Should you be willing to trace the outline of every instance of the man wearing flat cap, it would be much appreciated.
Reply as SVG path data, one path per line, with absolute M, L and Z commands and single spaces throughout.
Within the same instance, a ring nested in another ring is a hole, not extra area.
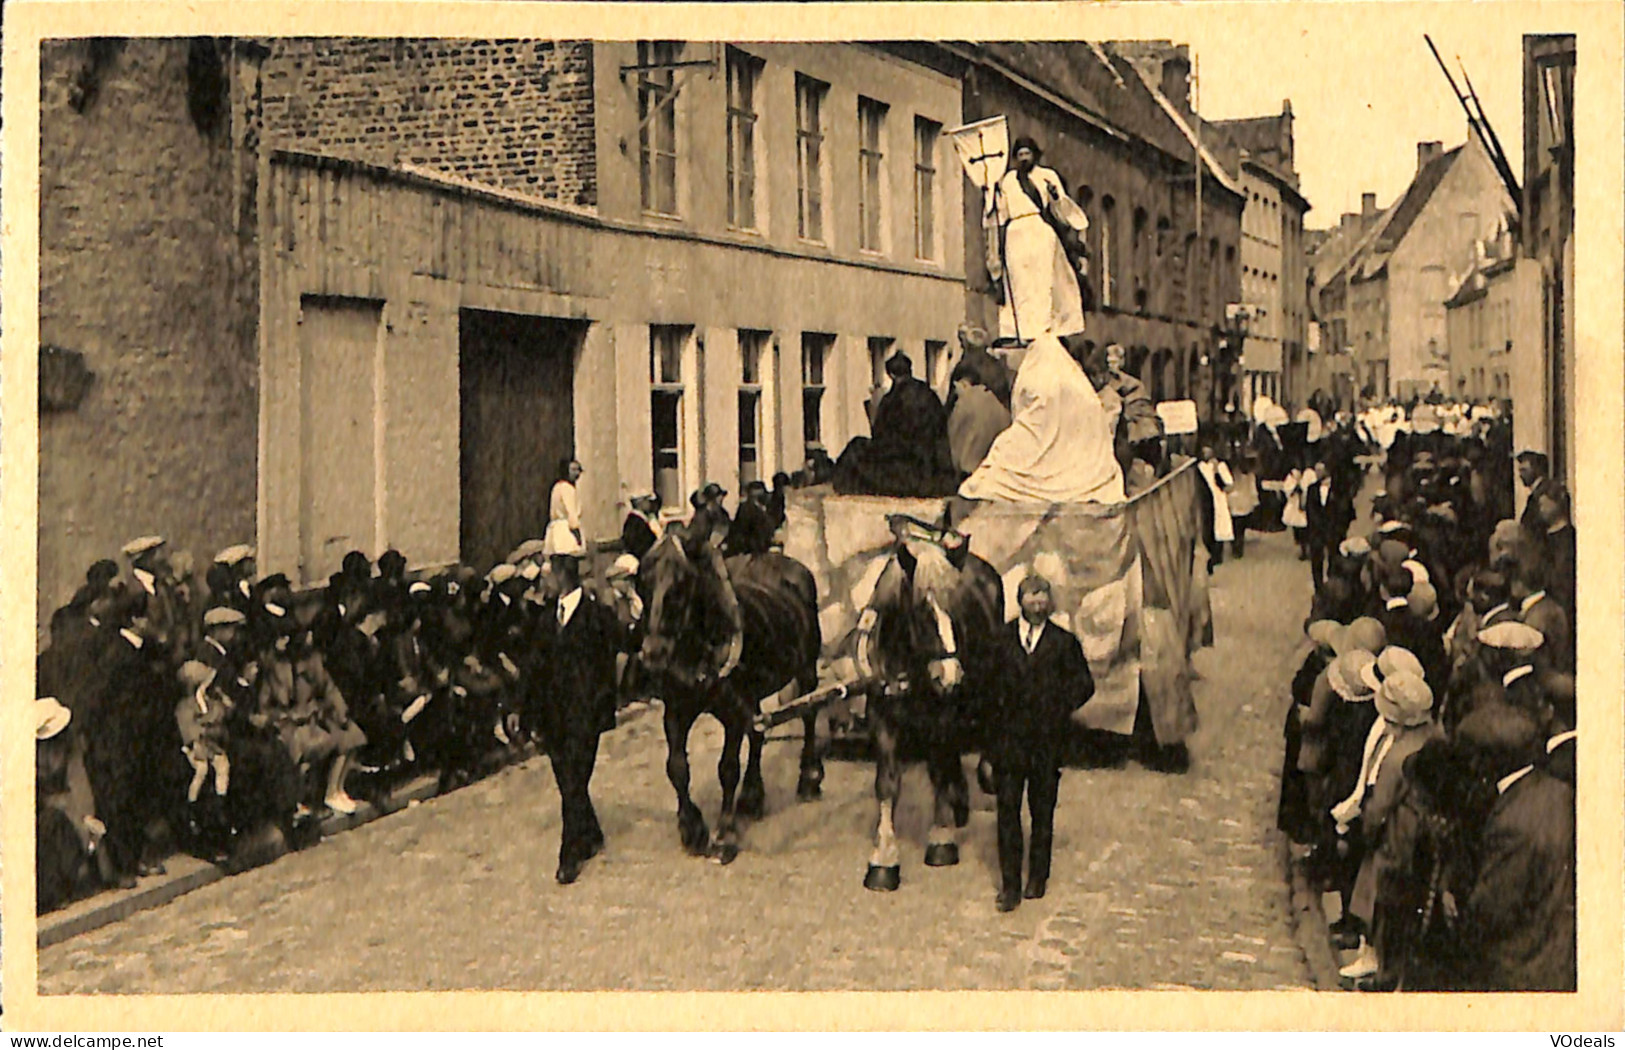
M 139 538 L 125 545 L 122 550 L 130 568 L 130 589 L 143 591 L 148 597 L 147 617 L 151 639 L 158 648 L 165 651 L 169 660 L 176 665 L 186 654 L 174 650 L 184 614 L 174 586 L 166 539 L 154 535 Z

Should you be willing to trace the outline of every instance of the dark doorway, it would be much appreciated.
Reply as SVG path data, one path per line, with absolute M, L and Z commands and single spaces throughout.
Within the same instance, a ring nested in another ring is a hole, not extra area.
M 484 572 L 527 538 L 541 538 L 547 525 L 550 491 L 560 458 L 574 455 L 573 378 L 575 355 L 585 336 L 587 322 L 464 309 L 460 315 L 460 557 L 463 562 Z

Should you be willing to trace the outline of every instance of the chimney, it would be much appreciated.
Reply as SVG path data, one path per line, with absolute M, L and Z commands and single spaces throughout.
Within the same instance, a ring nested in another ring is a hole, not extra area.
M 1182 113 L 1191 114 L 1190 87 L 1191 65 L 1188 55 L 1188 48 L 1183 44 L 1169 49 L 1163 58 L 1160 80 L 1160 90 Z
M 1343 213 L 1340 218 L 1339 229 L 1346 231 L 1352 228 L 1356 222 L 1360 220 L 1360 215 L 1353 213 Z
M 1376 193 L 1367 192 L 1362 194 L 1361 199 L 1361 216 L 1362 220 L 1369 220 L 1375 217 L 1377 213 L 1376 198 Z
M 1417 146 L 1418 165 L 1417 169 L 1418 173 L 1431 162 L 1442 154 L 1442 142 L 1437 141 L 1419 142 Z

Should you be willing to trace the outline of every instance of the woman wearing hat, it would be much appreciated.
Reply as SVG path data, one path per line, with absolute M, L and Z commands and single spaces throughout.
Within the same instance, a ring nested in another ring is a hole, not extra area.
M 1346 650 L 1331 661 L 1312 690 L 1310 707 L 1300 713 L 1302 735 L 1297 768 L 1304 776 L 1308 804 L 1314 814 L 1316 870 L 1324 885 L 1348 898 L 1359 860 L 1336 835 L 1329 811 L 1331 805 L 1348 794 L 1357 778 L 1361 745 L 1377 716 L 1371 701 L 1375 692 L 1365 679 L 1365 671 L 1376 659 L 1365 646 L 1373 643 L 1371 637 L 1360 641 L 1348 636 L 1343 642 Z M 1339 936 L 1349 931 L 1346 922 L 1340 919 Z
M 1404 783 L 1404 761 L 1430 740 L 1442 738 L 1432 720 L 1433 693 L 1421 676 L 1401 670 L 1384 678 L 1372 701 L 1380 718 L 1374 722 L 1363 748 L 1360 770 L 1354 790 L 1330 810 L 1340 834 L 1346 833 L 1358 822 L 1363 856 L 1348 905 L 1349 911 L 1370 933 L 1362 942 L 1358 958 L 1340 970 L 1341 977 L 1356 981 L 1374 977 L 1379 971 L 1378 931 L 1374 929 L 1377 912 L 1378 854 L 1389 816 L 1393 813 Z
M 1069 258 L 1067 244 L 1081 261 L 1088 222 L 1085 213 L 1068 195 L 1057 172 L 1037 165 L 1043 152 L 1034 139 L 1022 135 L 1011 144 L 1011 164 L 995 185 L 984 224 L 987 235 L 987 264 L 999 310 L 1000 338 L 1025 343 L 1047 333 L 1061 338 L 1084 331 L 1083 303 L 1078 272 Z
M 49 912 L 94 889 L 99 880 L 95 865 L 95 852 L 105 828 L 88 812 L 77 812 L 69 796 L 68 775 L 73 736 L 68 730 L 73 714 L 52 696 L 36 700 L 36 888 L 38 913 Z

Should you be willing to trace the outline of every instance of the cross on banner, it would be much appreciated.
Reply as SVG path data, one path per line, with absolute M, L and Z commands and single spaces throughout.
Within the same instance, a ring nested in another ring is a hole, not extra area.
M 1008 123 L 1004 116 L 997 116 L 945 131 L 953 142 L 956 152 L 970 180 L 984 192 L 985 209 L 991 209 L 993 198 L 992 191 L 1005 171 L 1009 139 Z

